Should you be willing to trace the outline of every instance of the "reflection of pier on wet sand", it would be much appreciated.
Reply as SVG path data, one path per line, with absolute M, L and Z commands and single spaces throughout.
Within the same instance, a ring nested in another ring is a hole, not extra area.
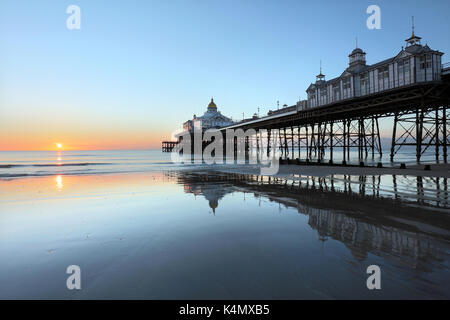
M 389 168 L 361 168 L 355 167 L 305 166 L 289 165 L 281 166 L 276 176 L 268 176 L 264 177 L 259 175 L 261 166 L 255 165 L 244 165 L 219 169 L 220 172 L 253 177 L 262 181 L 290 181 L 294 184 L 298 183 L 301 187 L 304 182 L 308 188 L 310 184 L 314 189 L 317 183 L 319 188 L 332 191 L 355 192 L 355 188 L 360 189 L 357 193 L 363 196 L 371 192 L 373 196 L 391 198 L 421 205 L 430 205 L 440 208 L 448 209 L 449 205 L 448 192 L 448 181 L 450 177 L 450 164 L 436 164 L 431 166 L 433 171 L 423 171 L 423 166 L 413 166 L 407 169 Z
M 398 200 L 407 205 L 413 205 L 426 206 L 427 209 L 445 211 L 449 209 L 448 181 L 448 177 L 430 177 L 399 175 L 358 175 L 332 174 L 328 176 L 313 176 L 301 174 L 282 175 L 274 176 L 265 176 L 232 172 L 217 172 L 213 174 L 209 173 L 193 172 L 196 181 L 203 181 L 205 178 L 209 181 L 244 181 L 277 187 L 283 185 L 292 189 L 297 188 L 299 192 L 307 192 L 307 190 L 337 192 L 350 195 L 359 198 L 366 198 L 370 200 L 383 198 Z M 183 173 L 183 179 L 187 179 L 188 173 Z M 300 196 L 297 192 L 296 196 Z
M 381 176 L 356 176 L 338 175 L 330 177 L 311 177 L 297 176 L 289 179 L 240 174 L 197 172 L 173 174 L 180 184 L 184 184 L 186 192 L 202 195 L 211 203 L 215 204 L 215 211 L 220 212 L 219 200 L 229 193 L 239 191 L 247 193 L 253 193 L 255 197 L 264 198 L 289 208 L 294 208 L 300 213 L 308 216 L 308 224 L 318 232 L 318 239 L 324 241 L 331 238 L 345 244 L 357 261 L 364 261 L 369 253 L 388 259 L 392 262 L 401 264 L 403 268 L 426 272 L 436 268 L 440 269 L 450 247 L 450 217 L 448 213 L 448 201 L 447 178 L 436 178 Z

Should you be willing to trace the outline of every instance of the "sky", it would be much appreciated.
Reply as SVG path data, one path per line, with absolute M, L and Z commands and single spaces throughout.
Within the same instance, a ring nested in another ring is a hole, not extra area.
M 180 129 L 183 122 L 204 113 L 212 96 L 222 114 L 237 120 L 250 116 L 260 108 L 260 116 L 277 107 L 277 103 L 291 105 L 306 97 L 305 90 L 319 72 L 320 60 L 325 74 L 329 80 L 340 75 L 348 65 L 348 54 L 356 47 L 355 38 L 367 54 L 367 63 L 372 64 L 397 54 L 411 33 L 411 16 L 415 16 L 416 33 L 432 48 L 445 53 L 450 52 L 450 24 L 448 16 L 450 1 L 394 0 L 385 1 L 345 0 L 336 1 L 264 0 L 151 0 L 143 1 L 61 0 L 45 1 L 1 0 L 0 6 L 0 150 L 53 150 L 59 142 L 66 149 L 138 149 L 159 148 L 162 140 L 169 140 L 173 132 Z M 368 6 L 374 4 L 381 8 L 381 30 L 369 30 L 366 25 Z M 69 30 L 65 24 L 69 16 L 65 11 L 69 5 L 78 5 L 81 11 L 80 30 Z M 390 136 L 387 124 L 383 135 Z M 449 62 L 450 58 L 445 54 L 442 61 Z

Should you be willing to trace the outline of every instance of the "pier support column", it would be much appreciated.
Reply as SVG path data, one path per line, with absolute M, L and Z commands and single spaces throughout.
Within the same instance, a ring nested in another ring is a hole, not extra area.
M 376 118 L 372 117 L 371 125 L 372 129 L 371 131 L 371 135 L 372 151 L 371 149 L 372 157 L 372 161 L 375 157 L 375 119 Z
M 363 158 L 367 159 L 368 157 L 368 152 L 367 135 L 365 121 L 365 120 L 363 117 L 361 121 L 362 125 L 362 129 L 363 139 L 364 147 L 365 157 Z
M 439 137 L 440 133 L 439 126 L 440 128 L 439 119 L 439 107 L 436 107 L 435 110 L 435 154 L 436 162 L 439 162 L 440 146 L 440 141 Z
M 283 130 L 284 149 L 285 152 L 284 157 L 287 158 L 289 150 L 288 149 L 287 139 L 286 132 L 286 127 L 284 127 Z
M 291 127 L 291 147 L 292 153 L 291 157 L 292 159 L 296 158 L 294 156 L 294 130 L 292 126 Z
M 396 132 L 397 128 L 398 116 L 398 112 L 395 112 L 394 119 L 394 123 L 392 135 L 391 149 L 390 156 L 390 161 L 393 162 L 395 153 Z
M 347 161 L 350 161 L 350 147 L 351 149 L 350 136 L 351 120 L 348 120 L 347 123 Z
M 309 154 L 309 140 L 308 125 L 305 126 L 306 136 L 306 159 L 310 159 Z
M 343 150 L 343 161 L 346 161 L 346 124 L 347 124 L 345 119 L 343 122 L 343 134 L 342 138 Z
M 259 140 L 260 132 L 260 131 L 259 128 L 256 132 L 256 143 L 257 155 L 258 157 L 260 150 Z
M 244 151 L 244 156 L 245 158 L 249 157 L 250 153 L 250 140 L 249 136 L 245 136 L 245 138 L 244 142 L 245 140 L 244 144 L 245 142 Z
M 328 123 L 326 122 L 325 121 L 324 126 L 321 132 L 321 150 L 320 148 L 321 156 L 321 160 L 323 160 L 325 155 L 326 142 L 327 134 L 327 129 Z
M 363 153 L 362 148 L 362 130 L 361 119 L 362 118 L 358 119 L 358 157 L 359 161 L 361 161 L 363 157 L 362 154 Z
M 424 113 L 423 109 L 424 105 L 422 99 L 422 108 L 417 108 L 416 111 L 416 159 L 418 163 L 420 163 L 422 151 L 422 144 L 423 134 L 422 136 L 423 130 L 423 113 Z
M 381 160 L 383 154 L 382 149 L 380 133 L 379 126 L 378 117 L 376 117 L 376 121 L 377 135 L 378 142 L 379 154 Z
M 447 163 L 447 147 L 448 143 L 447 128 L 447 121 L 446 123 L 447 117 L 447 113 L 446 115 L 447 109 L 450 105 L 449 103 L 446 107 L 444 104 L 443 111 L 443 153 L 444 163 Z
M 316 148 L 317 152 L 318 152 L 317 157 L 320 163 L 321 159 L 322 161 L 321 152 L 321 124 L 319 121 L 318 125 L 317 134 Z
M 333 163 L 333 145 L 334 137 L 333 126 L 334 124 L 332 120 L 330 123 L 330 159 Z
M 275 149 L 277 149 L 281 152 L 281 156 L 285 155 L 284 154 L 284 149 L 282 139 L 281 129 L 278 129 L 278 142 L 279 144 L 277 148 Z

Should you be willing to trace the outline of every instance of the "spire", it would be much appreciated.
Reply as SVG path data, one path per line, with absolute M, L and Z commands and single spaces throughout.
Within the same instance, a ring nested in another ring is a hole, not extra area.
M 415 23 L 414 16 L 412 16 L 412 33 L 411 37 L 405 40 L 407 42 L 407 46 L 410 45 L 420 45 L 420 43 L 421 37 L 416 36 L 415 33 Z
M 324 81 L 325 79 L 325 75 L 322 74 L 322 62 L 320 59 L 320 71 L 319 75 L 316 76 L 316 80 L 317 82 L 320 81 Z

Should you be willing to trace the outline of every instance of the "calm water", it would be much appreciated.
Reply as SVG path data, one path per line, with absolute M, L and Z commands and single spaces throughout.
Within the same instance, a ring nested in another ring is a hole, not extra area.
M 163 153 L 159 150 L 137 151 L 119 151 L 46 151 L 10 152 L 0 151 L 0 178 L 8 178 L 55 175 L 60 174 L 80 175 L 85 174 L 123 173 L 130 172 L 152 172 L 164 170 L 185 170 L 195 167 L 191 164 L 172 163 L 170 154 Z M 416 164 L 415 149 L 405 147 L 397 154 L 395 163 L 390 163 L 389 154 L 385 152 L 382 158 L 376 157 L 372 159 L 371 155 L 364 161 L 370 165 L 375 164 L 380 161 L 387 166 L 393 165 L 397 167 L 399 163 Z M 429 151 L 423 154 L 422 163 L 434 163 L 434 151 Z M 352 150 L 349 163 L 359 164 L 357 153 Z M 342 152 L 335 151 L 334 156 L 335 162 L 340 162 L 342 158 Z M 300 157 L 296 148 L 293 154 L 287 155 L 291 158 Z M 300 158 L 305 160 L 306 154 L 303 147 Z M 324 163 L 330 157 L 327 152 L 324 157 Z
M 209 167 L 171 164 L 169 155 L 155 151 L 89 152 L 52 152 L 0 153 L 0 298 L 57 298 L 84 299 L 107 298 L 164 299 L 358 299 L 403 298 L 450 299 L 450 224 L 447 179 L 403 176 L 345 176 L 309 177 L 298 174 L 288 178 L 272 178 L 212 171 Z M 66 288 L 66 268 L 70 265 L 79 265 L 82 273 L 82 290 L 71 291 Z M 382 273 L 382 291 L 369 291 L 366 286 L 367 267 L 374 264 L 380 266 Z
M 159 150 L 151 150 L 147 151 L 58 151 L 44 151 L 10 152 L 0 151 L 0 178 L 4 178 L 34 176 L 43 176 L 59 174 L 69 174 L 74 175 L 115 173 L 153 171 L 159 171 L 163 168 L 168 169 L 181 169 L 181 166 L 171 162 L 171 158 L 169 154 L 160 152 Z

